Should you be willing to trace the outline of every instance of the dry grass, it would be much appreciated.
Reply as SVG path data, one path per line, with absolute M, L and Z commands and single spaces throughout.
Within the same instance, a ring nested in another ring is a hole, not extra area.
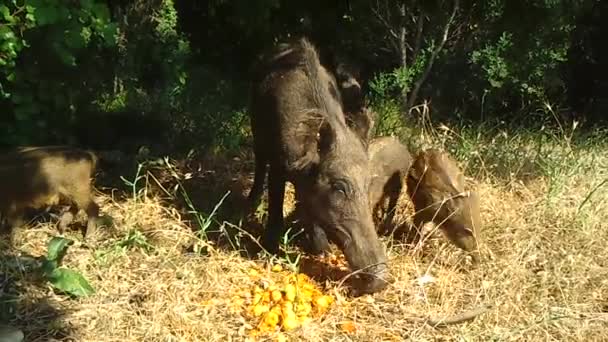
M 481 196 L 483 228 L 482 251 L 487 260 L 477 269 L 469 269 L 463 254 L 438 234 L 426 239 L 424 245 L 412 248 L 396 241 L 388 244 L 391 270 L 396 280 L 387 290 L 372 296 L 350 297 L 338 285 L 340 280 L 330 277 L 318 283 L 337 300 L 324 316 L 295 331 L 268 335 L 267 340 L 276 340 L 280 335 L 288 340 L 317 341 L 452 341 L 534 341 L 608 341 L 608 204 L 605 187 L 594 193 L 579 211 L 579 206 L 596 186 L 608 177 L 608 151 L 589 148 L 577 155 L 577 172 L 571 172 L 566 168 L 551 178 L 539 178 L 525 183 L 517 181 L 499 183 L 488 176 L 473 182 Z M 152 195 L 119 201 L 106 196 L 100 197 L 103 212 L 114 218 L 114 229 L 93 250 L 78 243 L 68 251 L 65 264 L 82 272 L 97 291 L 91 298 L 71 299 L 53 293 L 47 284 L 38 285 L 25 273 L 11 274 L 20 290 L 16 299 L 15 323 L 24 329 L 27 341 L 47 341 L 53 338 L 81 341 L 244 341 L 254 322 L 245 317 L 243 311 L 230 306 L 231 296 L 258 284 L 248 273 L 252 267 L 262 268 L 261 275 L 271 281 L 277 277 L 262 260 L 247 259 L 236 251 L 199 240 L 179 211 Z M 52 226 L 42 224 L 18 231 L 14 242 L 17 250 L 36 256 L 44 254 L 46 241 L 57 232 Z M 419 318 L 440 318 L 454 315 L 489 304 L 493 308 L 472 321 L 434 329 Z M 187 253 L 184 248 L 194 243 L 207 247 L 205 256 Z M 407 201 L 402 201 L 402 220 L 407 220 Z M 221 196 L 214 195 L 209 200 L 217 201 Z M 215 183 L 219 189 L 228 185 Z

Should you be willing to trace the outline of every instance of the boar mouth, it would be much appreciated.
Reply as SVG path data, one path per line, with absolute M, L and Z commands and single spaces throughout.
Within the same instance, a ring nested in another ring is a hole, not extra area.
M 341 225 L 327 225 L 323 227 L 329 239 L 335 243 L 345 255 L 355 280 L 354 284 L 358 294 L 372 293 L 377 292 L 383 289 L 389 284 L 388 277 L 388 264 L 385 256 L 376 249 L 380 248 L 379 241 L 365 241 L 361 239 L 353 238 L 352 234 Z

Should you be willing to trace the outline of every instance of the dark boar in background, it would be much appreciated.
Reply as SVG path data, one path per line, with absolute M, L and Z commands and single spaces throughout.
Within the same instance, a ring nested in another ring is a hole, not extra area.
M 370 206 L 373 213 L 380 213 L 380 217 L 384 217 L 378 228 L 381 233 L 388 233 L 388 224 L 392 223 L 393 218 L 399 197 L 404 189 L 404 184 L 412 159 L 407 147 L 400 142 L 398 138 L 392 137 L 381 137 L 371 140 L 368 150 L 370 160 L 371 180 L 369 191 Z

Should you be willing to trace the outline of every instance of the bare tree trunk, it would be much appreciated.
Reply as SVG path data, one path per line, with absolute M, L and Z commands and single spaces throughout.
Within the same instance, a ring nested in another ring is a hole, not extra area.
M 401 21 L 399 35 L 399 50 L 401 62 L 401 68 L 406 71 L 408 67 L 408 58 L 407 60 L 408 55 L 407 51 L 408 47 L 407 38 L 407 30 L 405 20 L 405 4 L 402 2 L 399 8 L 400 17 Z M 407 89 L 403 89 L 402 95 L 404 100 L 407 99 Z
M 439 43 L 432 52 L 430 57 L 425 68 L 420 77 L 416 80 L 407 100 L 405 109 L 407 113 L 414 105 L 417 99 L 419 91 L 424 83 L 428 77 L 431 71 L 436 58 L 442 50 L 448 38 L 449 31 L 455 18 L 457 12 L 459 8 L 459 0 L 454 0 L 452 11 L 450 16 L 444 27 L 443 34 Z
M 413 52 L 412 55 L 412 61 L 416 61 L 419 55 L 422 44 L 422 35 L 424 28 L 424 22 L 425 18 L 424 13 L 421 8 L 419 8 L 419 12 L 417 20 L 417 26 L 415 39 Z

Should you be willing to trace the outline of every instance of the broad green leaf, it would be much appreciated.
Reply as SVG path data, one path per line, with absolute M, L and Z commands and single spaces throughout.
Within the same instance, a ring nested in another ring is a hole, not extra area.
M 110 20 L 110 12 L 108 8 L 105 4 L 101 3 L 96 3 L 92 8 L 92 14 L 96 17 L 100 19 L 101 21 L 106 22 Z
M 95 293 L 95 291 L 84 277 L 80 273 L 63 267 L 57 268 L 47 277 L 52 286 L 61 291 L 79 297 L 83 297 L 91 295 Z
M 3 40 L 7 40 L 15 37 L 15 36 L 12 30 L 7 26 L 2 25 L 1 27 L 0 25 L 0 39 Z
M 103 28 L 102 32 L 103 38 L 106 43 L 108 46 L 112 46 L 116 44 L 117 25 L 114 23 L 110 23 Z
M 69 51 L 61 46 L 55 46 L 55 51 L 58 55 L 64 64 L 68 65 L 69 66 L 75 66 L 76 64 L 76 59 L 74 55 Z
M 46 2 L 43 0 L 26 0 L 25 2 L 26 6 L 32 7 L 35 8 L 40 7 Z
M 49 241 L 48 246 L 47 255 L 47 259 L 53 261 L 61 262 L 61 260 L 67 251 L 68 246 L 72 245 L 75 241 L 68 239 L 64 238 L 55 236 Z
M 81 30 L 80 35 L 85 45 L 86 45 L 90 42 L 92 33 L 90 28 L 85 26 L 83 26 Z
M 85 41 L 79 31 L 73 29 L 66 32 L 65 33 L 65 41 L 67 46 L 72 49 L 80 49 L 84 47 L 85 45 Z
M 56 8 L 51 6 L 42 6 L 44 7 L 40 7 L 36 8 L 35 14 L 37 21 L 39 25 L 44 25 L 51 24 L 55 23 L 58 19 L 58 13 Z
M 83 8 L 88 10 L 92 8 L 94 4 L 93 1 L 94 0 L 81 0 L 80 3 L 82 8 Z
M 0 5 L 0 13 L 2 16 L 6 21 L 10 21 L 11 17 L 10 11 L 8 7 L 4 5 Z
M 52 275 L 55 269 L 57 269 L 58 265 L 56 261 L 52 261 L 47 259 L 45 260 L 43 260 L 41 267 L 42 272 L 48 277 Z

